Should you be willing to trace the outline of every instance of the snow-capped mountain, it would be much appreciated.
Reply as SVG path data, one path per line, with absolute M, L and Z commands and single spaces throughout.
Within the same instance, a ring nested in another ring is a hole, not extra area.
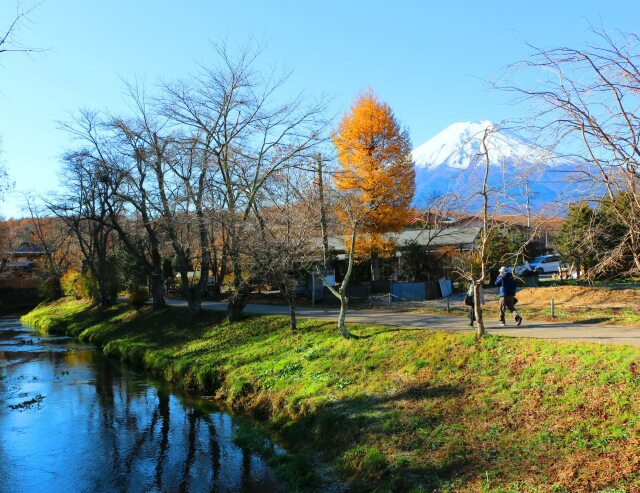
M 550 202 L 556 201 L 566 188 L 568 166 L 557 157 L 541 147 L 527 141 L 512 131 L 498 129 L 488 120 L 474 122 L 459 122 L 451 125 L 423 144 L 415 148 L 412 153 L 416 171 L 416 192 L 414 203 L 420 208 L 435 193 L 457 192 L 463 195 L 468 195 L 481 185 L 485 167 L 485 157 L 483 153 L 482 140 L 488 128 L 486 142 L 491 165 L 489 183 L 495 195 L 502 194 L 513 209 L 517 209 L 520 204 L 524 207 L 528 200 L 533 208 L 541 208 Z
M 451 125 L 426 142 L 415 149 L 412 154 L 416 167 L 433 169 L 443 165 L 452 168 L 466 170 L 481 158 L 482 148 L 481 141 L 487 129 L 487 147 L 493 164 L 506 162 L 510 163 L 525 162 L 545 162 L 548 157 L 542 148 L 527 143 L 521 138 L 506 130 L 499 130 L 494 127 L 493 123 L 487 120 L 475 122 L 458 122 Z

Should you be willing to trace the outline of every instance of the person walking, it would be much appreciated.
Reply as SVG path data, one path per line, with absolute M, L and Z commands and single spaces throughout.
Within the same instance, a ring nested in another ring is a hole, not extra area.
M 469 317 L 470 321 L 469 326 L 473 327 L 475 319 L 475 307 L 474 284 L 471 282 L 469 288 L 465 302 L 469 309 Z M 484 298 L 482 286 L 479 286 L 479 294 L 478 296 L 480 305 L 484 304 Z
M 499 297 L 500 296 L 500 326 L 506 326 L 505 316 L 507 308 L 513 315 L 515 312 L 515 318 L 516 326 L 520 326 L 523 320 L 515 308 L 516 300 L 515 296 L 516 292 L 516 281 L 510 269 L 504 266 L 499 269 L 499 275 L 495 283 L 496 286 L 500 287 Z

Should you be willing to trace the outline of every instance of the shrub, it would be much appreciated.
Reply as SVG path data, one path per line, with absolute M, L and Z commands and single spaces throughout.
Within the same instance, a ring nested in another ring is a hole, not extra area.
M 76 271 L 69 270 L 65 272 L 61 278 L 60 283 L 62 290 L 63 294 L 68 295 L 72 295 L 76 297 L 76 299 L 80 299 L 80 295 L 78 292 L 78 283 L 80 282 L 81 274 Z
M 134 286 L 130 285 L 127 290 L 128 300 L 129 304 L 134 308 L 139 309 L 144 306 L 149 297 L 148 289 L 146 287 Z
M 94 292 L 97 292 L 97 285 L 90 273 L 82 273 L 70 270 L 65 273 L 60 280 L 60 284 L 63 294 L 68 295 L 73 295 L 77 299 L 91 299 Z
M 59 278 L 55 276 L 51 276 L 45 280 L 40 284 L 38 288 L 38 292 L 39 296 L 45 300 L 49 301 L 57 299 L 61 297 L 63 293 L 61 287 L 61 283 Z

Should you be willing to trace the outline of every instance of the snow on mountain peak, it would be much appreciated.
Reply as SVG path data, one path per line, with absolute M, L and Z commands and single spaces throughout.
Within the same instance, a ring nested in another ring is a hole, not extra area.
M 413 150 L 412 157 L 417 168 L 433 169 L 443 166 L 456 169 L 467 169 L 478 162 L 483 156 L 481 143 L 485 130 L 494 128 L 493 122 L 486 120 L 471 122 L 458 122 L 452 124 L 423 144 Z M 488 137 L 487 144 L 492 165 L 543 162 L 545 154 L 542 148 L 526 143 L 521 137 L 505 130 L 493 129 Z

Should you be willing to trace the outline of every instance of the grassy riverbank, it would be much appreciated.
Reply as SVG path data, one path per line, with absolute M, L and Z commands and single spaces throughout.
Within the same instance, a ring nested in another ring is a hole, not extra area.
M 632 348 L 599 345 L 555 343 L 550 341 L 488 337 L 477 345 L 472 336 L 411 329 L 351 326 L 359 338 L 347 341 L 337 335 L 333 322 L 301 321 L 298 333 L 290 333 L 286 317 L 252 317 L 235 324 L 224 324 L 214 312 L 191 318 L 183 310 L 167 309 L 157 313 L 116 307 L 100 314 L 82 302 L 66 301 L 39 307 L 22 319 L 44 331 L 73 335 L 102 347 L 107 354 L 144 368 L 169 381 L 210 394 L 236 410 L 257 417 L 286 446 L 297 452 L 318 451 L 358 491 L 554 491 L 637 491 L 640 486 L 638 447 L 640 443 L 640 351 Z

